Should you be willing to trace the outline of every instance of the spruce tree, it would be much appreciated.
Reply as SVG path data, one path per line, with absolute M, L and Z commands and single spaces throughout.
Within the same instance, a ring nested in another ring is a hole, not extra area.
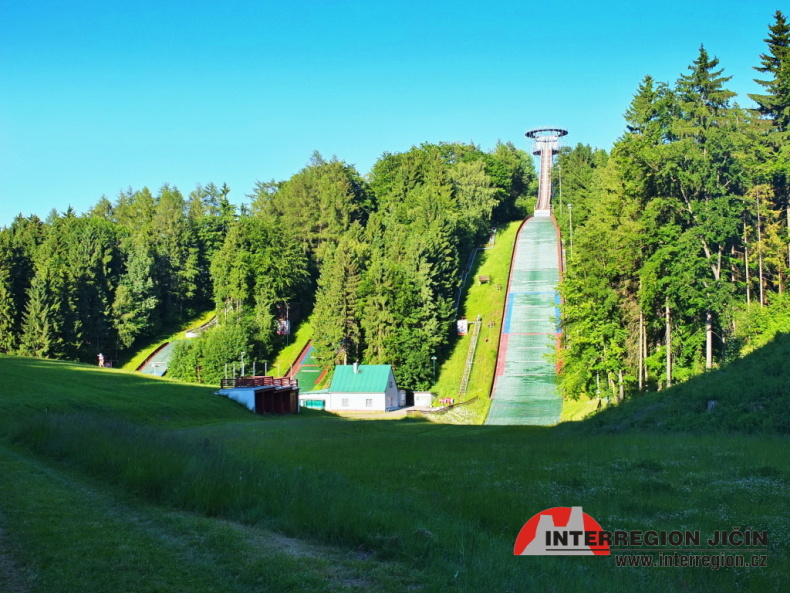
M 758 104 L 758 113 L 763 117 L 771 121 L 773 128 L 780 132 L 786 132 L 790 126 L 790 25 L 781 11 L 777 10 L 775 14 L 775 23 L 769 27 L 769 35 L 765 41 L 768 45 L 768 52 L 760 55 L 761 65 L 754 67 L 758 72 L 769 75 L 767 79 L 756 79 L 754 80 L 765 89 L 765 94 L 749 94 L 750 98 Z
M 154 259 L 149 253 L 147 246 L 139 245 L 131 248 L 131 252 L 126 258 L 126 270 L 120 278 L 115 294 L 113 304 L 114 324 L 117 330 L 120 343 L 125 347 L 129 347 L 137 337 L 150 335 L 158 325 L 158 320 L 156 312 L 158 301 L 153 280 Z
M 361 341 L 359 288 L 361 279 L 365 245 L 360 242 L 361 229 L 352 227 L 351 231 L 342 237 L 337 246 L 328 251 L 323 263 L 316 296 L 316 303 L 313 317 L 315 357 L 330 364 L 335 363 L 347 364 L 351 361 L 359 361 L 361 353 L 360 347 Z
M 14 330 L 15 321 L 14 310 L 14 303 L 11 282 L 11 277 L 7 268 L 0 261 L 0 352 L 5 353 L 10 353 L 14 351 L 17 344 L 17 335 Z
M 24 354 L 37 357 L 48 357 L 55 356 L 60 352 L 57 345 L 60 340 L 58 334 L 58 325 L 53 318 L 55 308 L 50 290 L 50 286 L 43 274 L 37 274 L 34 278 L 28 294 L 28 298 L 25 313 L 20 347 L 20 351 Z

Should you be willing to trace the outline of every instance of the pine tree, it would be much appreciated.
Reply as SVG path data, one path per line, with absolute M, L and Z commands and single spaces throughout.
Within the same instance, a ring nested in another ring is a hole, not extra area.
M 309 254 L 313 262 L 320 262 L 323 257 L 324 242 L 335 244 L 354 221 L 364 223 L 373 207 L 372 198 L 365 182 L 353 167 L 334 158 L 329 161 L 324 160 L 319 153 L 315 152 L 307 166 L 283 184 L 257 184 L 253 208 L 258 216 L 275 218 L 301 240 L 305 252 Z
M 24 315 L 29 291 L 35 273 L 34 262 L 37 251 L 45 236 L 45 226 L 39 218 L 35 216 L 26 219 L 20 215 L 14 219 L 11 226 L 1 234 L 5 244 L 4 251 L 10 276 L 10 289 L 13 302 L 13 333 L 17 340 L 22 335 Z
M 765 184 L 771 185 L 772 199 L 765 204 L 767 211 L 774 211 L 785 218 L 784 232 L 777 239 L 785 245 L 777 244 L 774 253 L 782 260 L 785 273 L 789 272 L 790 264 L 790 144 L 788 135 L 790 131 L 790 25 L 782 13 L 778 10 L 775 14 L 775 24 L 769 27 L 769 36 L 765 41 L 768 45 L 768 52 L 760 55 L 761 65 L 754 68 L 769 77 L 755 81 L 765 89 L 765 94 L 755 94 L 749 95 L 758 105 L 756 112 L 760 118 L 755 126 L 750 146 L 754 162 L 751 168 L 754 186 Z M 753 215 L 751 223 L 755 223 Z
M 14 303 L 11 282 L 11 277 L 8 269 L 0 260 L 0 352 L 5 353 L 10 353 L 15 351 L 17 344 L 17 335 L 14 330 L 15 321 L 14 310 Z
M 199 277 L 197 243 L 194 233 L 186 216 L 186 204 L 180 191 L 176 188 L 165 184 L 160 190 L 157 197 L 155 210 L 151 222 L 156 263 L 156 283 L 158 287 L 162 319 L 169 321 L 182 319 L 196 305 L 197 289 L 197 281 Z
M 133 246 L 131 253 L 127 256 L 125 273 L 121 276 L 116 290 L 113 304 L 114 324 L 117 329 L 120 343 L 125 347 L 129 347 L 137 337 L 149 335 L 154 331 L 158 324 L 156 313 L 158 301 L 152 276 L 155 259 L 149 254 L 147 246 Z
M 698 57 L 689 68 L 690 73 L 681 76 L 677 83 L 677 91 L 679 112 L 673 126 L 677 139 L 666 150 L 667 161 L 664 167 L 668 193 L 678 200 L 677 206 L 684 214 L 683 229 L 679 239 L 683 245 L 684 270 L 708 268 L 709 272 L 684 286 L 686 307 L 679 307 L 691 316 L 697 315 L 704 321 L 706 339 L 706 368 L 712 367 L 713 338 L 717 326 L 721 328 L 722 316 L 726 314 L 733 286 L 724 279 L 723 270 L 724 257 L 739 240 L 742 203 L 739 197 L 745 189 L 745 175 L 738 155 L 742 150 L 742 137 L 737 131 L 738 113 L 728 102 L 735 94 L 723 86 L 730 78 L 723 76 L 717 58 L 711 58 L 702 46 Z
M 723 76 L 723 69 L 715 70 L 719 64 L 718 57 L 711 58 L 705 48 L 701 45 L 698 56 L 689 67 L 690 73 L 681 75 L 677 82 L 678 107 L 681 113 L 675 125 L 680 136 L 694 137 L 699 143 L 704 144 L 707 139 L 706 133 L 719 123 L 720 119 L 730 107 L 729 102 L 736 94 L 723 86 L 732 78 Z
M 359 361 L 361 357 L 361 337 L 360 317 L 361 311 L 359 293 L 365 245 L 360 242 L 361 228 L 353 228 L 343 236 L 336 247 L 328 250 L 321 269 L 313 318 L 315 355 L 317 359 L 333 363 L 347 364 L 351 361 Z
M 20 351 L 24 354 L 37 357 L 47 357 L 56 356 L 59 351 L 58 345 L 59 340 L 57 323 L 53 318 L 55 308 L 49 284 L 43 274 L 37 274 L 34 278 L 30 288 L 25 312 L 22 337 L 20 347 Z
M 790 126 L 790 25 L 781 11 L 777 10 L 775 14 L 775 23 L 769 27 L 769 36 L 765 41 L 768 45 L 768 52 L 760 55 L 761 65 L 754 68 L 759 72 L 768 75 L 769 79 L 756 79 L 754 80 L 766 90 L 765 94 L 749 94 L 750 98 L 758 104 L 758 113 L 763 117 L 771 121 L 772 127 L 779 132 L 786 132 Z

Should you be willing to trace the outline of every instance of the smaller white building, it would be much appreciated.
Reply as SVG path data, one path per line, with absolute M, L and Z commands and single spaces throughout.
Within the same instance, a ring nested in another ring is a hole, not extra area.
M 429 392 L 419 391 L 414 391 L 414 407 L 430 408 L 432 407 L 433 393 Z
M 401 397 L 390 365 L 336 365 L 330 388 L 325 390 L 301 393 L 299 398 L 301 406 L 322 409 L 329 411 L 367 411 L 371 412 L 395 409 L 401 405 Z

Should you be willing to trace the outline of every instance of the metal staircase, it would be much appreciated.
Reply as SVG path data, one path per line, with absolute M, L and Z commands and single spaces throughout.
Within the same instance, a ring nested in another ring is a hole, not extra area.
M 459 391 L 459 397 L 465 395 L 467 390 L 473 364 L 481 326 L 481 319 L 479 315 L 477 320 L 471 323 L 473 326 L 471 340 L 466 361 L 466 363 Z

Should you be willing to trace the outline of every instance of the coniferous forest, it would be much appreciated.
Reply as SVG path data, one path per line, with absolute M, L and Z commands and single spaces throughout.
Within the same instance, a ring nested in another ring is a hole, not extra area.
M 317 359 L 327 363 L 349 361 L 393 364 L 401 387 L 426 389 L 431 383 L 431 356 L 444 357 L 451 344 L 454 303 L 464 263 L 495 226 L 530 214 L 538 186 L 530 153 L 504 142 L 487 152 L 472 144 L 424 144 L 403 153 L 385 153 L 365 175 L 343 161 L 314 154 L 305 168 L 286 181 L 259 182 L 240 208 L 232 204 L 228 186 L 200 185 L 185 197 L 176 187 L 129 189 L 112 200 L 102 197 L 88 213 L 53 212 L 45 219 L 20 216 L 0 232 L 0 352 L 95 362 L 97 353 L 117 353 L 201 311 L 216 310 L 218 327 L 176 347 L 169 375 L 187 380 L 216 383 L 241 349 L 259 360 L 270 360 L 286 339 L 277 332 L 280 319 L 301 320 L 311 313 Z M 756 108 L 742 108 L 729 88 L 725 66 L 703 46 L 675 82 L 661 82 L 648 75 L 639 83 L 626 114 L 623 133 L 609 152 L 581 144 L 561 150 L 554 169 L 555 215 L 563 233 L 567 267 L 561 284 L 563 347 L 559 352 L 563 395 L 622 398 L 632 392 L 661 389 L 761 347 L 779 331 L 790 331 L 790 131 L 790 25 L 778 10 L 768 28 L 764 53 L 755 57 L 756 79 L 763 92 L 749 96 Z
M 421 145 L 403 154 L 384 154 L 366 177 L 344 162 L 314 154 L 306 167 L 285 182 L 258 183 L 250 200 L 240 211 L 229 202 L 229 187 L 199 186 L 185 198 L 177 188 L 164 185 L 155 195 L 146 188 L 122 192 L 114 202 L 103 197 L 87 214 L 53 211 L 46 220 L 20 217 L 0 232 L 0 352 L 95 362 L 99 351 L 110 357 L 162 329 L 212 307 L 218 313 L 218 326 L 196 339 L 176 345 L 168 376 L 217 384 L 227 363 L 238 360 L 240 350 L 259 360 L 270 359 L 287 339 L 277 331 L 281 320 L 298 320 L 313 311 L 314 343 L 319 360 L 394 364 L 403 386 L 428 387 L 432 357 L 447 350 L 462 262 L 490 233 L 491 225 L 524 217 L 537 184 L 530 154 L 502 142 L 490 153 L 466 144 Z
M 790 29 L 784 15 L 777 10 L 765 41 L 767 45 L 755 68 L 762 93 L 750 95 L 757 107 L 745 110 L 736 103 L 722 64 L 703 47 L 674 84 L 643 78 L 625 115 L 626 129 L 609 154 L 582 146 L 561 153 L 556 172 L 562 171 L 563 199 L 573 207 L 557 216 L 567 236 L 573 216 L 573 248 L 565 241 L 570 257 L 562 286 L 564 339 L 562 384 L 565 395 L 597 395 L 621 399 L 626 392 L 660 389 L 762 346 L 779 331 L 789 331 L 790 299 L 787 294 L 790 266 L 790 142 Z

